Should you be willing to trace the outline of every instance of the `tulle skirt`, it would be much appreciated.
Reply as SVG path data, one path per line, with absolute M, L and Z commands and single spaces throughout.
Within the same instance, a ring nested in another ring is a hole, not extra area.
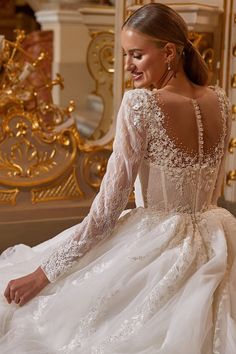
M 121 216 L 111 237 L 99 243 L 78 262 L 67 274 L 45 288 L 38 296 L 22 307 L 6 302 L 3 293 L 8 281 L 33 271 L 41 262 L 56 247 L 73 233 L 73 227 L 66 230 L 52 239 L 32 248 L 24 245 L 18 245 L 4 252 L 0 257 L 0 354 L 52 354 L 57 353 L 92 354 L 236 354 L 236 220 L 229 212 L 220 208 L 215 208 L 198 215 L 194 221 L 190 214 L 164 214 L 141 208 L 137 208 Z

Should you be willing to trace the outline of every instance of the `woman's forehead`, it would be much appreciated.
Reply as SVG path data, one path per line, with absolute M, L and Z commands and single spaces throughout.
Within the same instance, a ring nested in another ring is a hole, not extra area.
M 123 47 L 128 47 L 130 50 L 132 46 L 132 49 L 142 50 L 140 49 L 145 48 L 151 46 L 155 45 L 150 37 L 135 30 L 129 29 L 123 29 L 121 33 L 121 42 Z

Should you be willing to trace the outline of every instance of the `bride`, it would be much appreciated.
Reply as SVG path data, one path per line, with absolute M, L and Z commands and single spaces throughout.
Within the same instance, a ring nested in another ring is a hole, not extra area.
M 136 89 L 125 93 L 118 115 L 114 148 L 100 190 L 83 222 L 67 230 L 50 240 L 32 248 L 20 244 L 5 251 L 0 258 L 0 319 L 0 354 L 46 354 L 63 353 L 86 354 L 159 354 L 236 354 L 236 221 L 230 213 L 216 205 L 223 179 L 225 157 L 230 131 L 230 112 L 228 100 L 223 90 L 217 87 L 207 87 L 208 75 L 207 69 L 199 53 L 188 39 L 187 27 L 181 17 L 169 7 L 158 3 L 152 3 L 141 8 L 128 18 L 123 26 L 121 39 L 125 57 L 125 68 L 131 75 Z M 136 208 L 122 214 L 135 183 Z

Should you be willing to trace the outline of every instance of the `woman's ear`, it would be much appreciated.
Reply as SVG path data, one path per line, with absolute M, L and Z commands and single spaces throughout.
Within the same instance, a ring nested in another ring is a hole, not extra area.
M 177 53 L 176 49 L 176 45 L 173 43 L 169 42 L 165 45 L 164 50 L 165 48 L 165 53 L 166 59 L 168 62 L 172 62 L 176 57 Z

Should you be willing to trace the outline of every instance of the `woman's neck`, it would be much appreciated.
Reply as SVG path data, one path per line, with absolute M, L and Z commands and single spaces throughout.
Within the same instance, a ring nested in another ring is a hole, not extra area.
M 174 76 L 165 84 L 167 85 L 162 86 L 162 89 L 187 96 L 194 96 L 201 91 L 204 87 L 205 86 L 200 86 L 195 84 L 191 81 L 188 78 L 185 73 L 183 69 L 182 70 L 178 70 Z

